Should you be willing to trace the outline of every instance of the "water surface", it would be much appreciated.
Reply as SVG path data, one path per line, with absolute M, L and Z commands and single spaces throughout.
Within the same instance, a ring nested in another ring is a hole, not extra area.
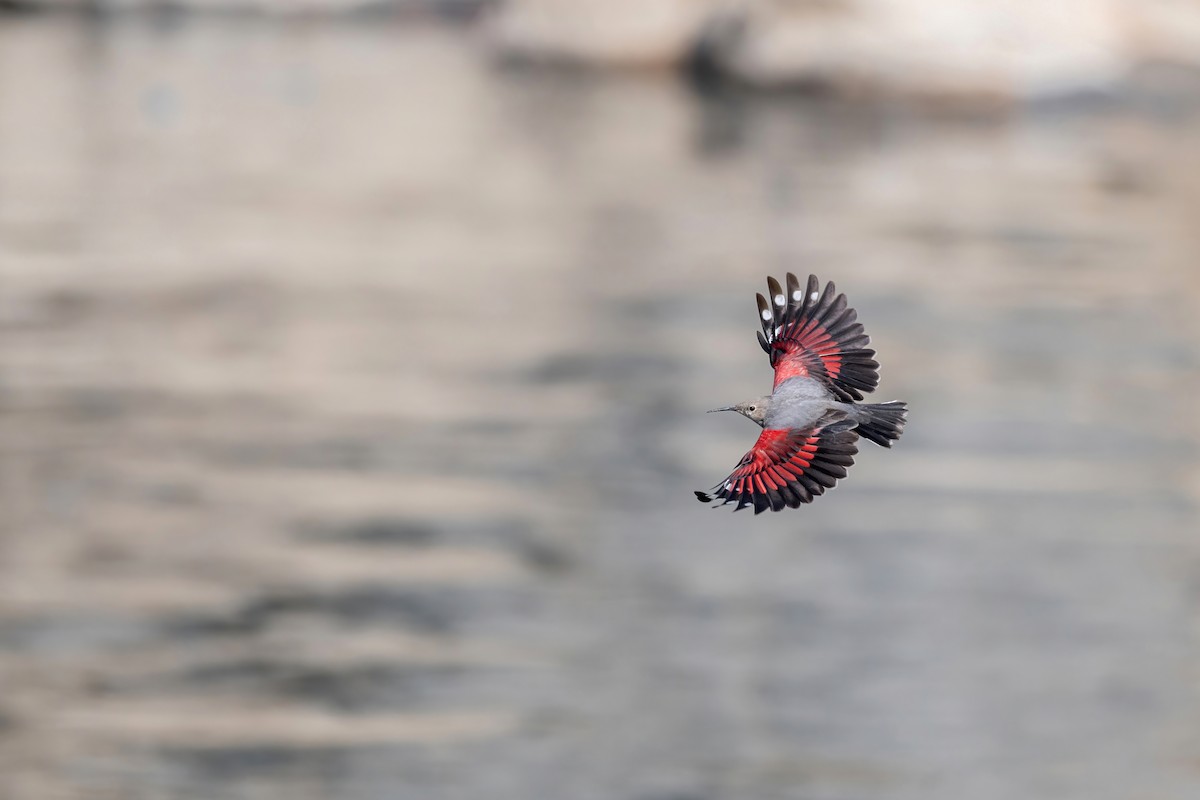
M 1200 272 L 1198 122 L 1169 92 L 1018 110 L 1002 118 L 932 117 L 898 104 L 853 105 L 820 98 L 697 97 L 669 76 L 513 71 L 491 64 L 468 32 L 422 26 L 122 18 L 98 24 L 51 16 L 0 20 L 0 686 L 0 764 L 7 798 L 559 798 L 563 800 L 1193 798 L 1200 790 L 1196 619 Z M 884 363 L 881 398 L 910 401 L 911 426 L 893 452 L 865 445 L 848 481 L 809 508 L 762 517 L 704 509 L 690 494 L 723 478 L 755 437 L 744 418 L 702 412 L 767 391 L 771 373 L 756 344 L 753 293 L 787 270 L 836 280 L 858 310 Z

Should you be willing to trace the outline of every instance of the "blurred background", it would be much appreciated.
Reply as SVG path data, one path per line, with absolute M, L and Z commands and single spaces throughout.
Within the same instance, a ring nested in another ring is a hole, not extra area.
M 1181 800 L 1200 797 L 1200 37 L 1200 3 L 1181 0 L 760 0 L 308 0 L 2 0 L 0 21 L 0 798 L 740 800 Z M 892 452 L 864 445 L 849 479 L 810 507 L 757 517 L 705 509 L 691 495 L 723 479 L 756 437 L 749 421 L 703 411 L 767 392 L 772 374 L 756 343 L 754 293 L 788 271 L 835 280 L 859 312 L 883 363 L 880 398 L 911 402 L 909 429 Z

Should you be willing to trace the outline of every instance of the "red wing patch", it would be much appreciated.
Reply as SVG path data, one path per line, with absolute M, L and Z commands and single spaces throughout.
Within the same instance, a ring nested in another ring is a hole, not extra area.
M 735 511 L 753 505 L 756 515 L 768 509 L 776 511 L 810 502 L 845 476 L 857 452 L 856 441 L 858 437 L 851 422 L 839 421 L 825 426 L 806 429 L 764 429 L 756 442 L 727 479 L 715 487 L 712 493 L 694 492 L 702 502 L 723 501 L 719 505 L 737 503 Z
M 841 401 L 862 400 L 865 392 L 872 392 L 879 383 L 878 364 L 874 359 L 875 351 L 866 347 L 870 341 L 854 309 L 848 307 L 845 295 L 838 293 L 832 281 L 820 292 L 818 279 L 810 274 L 806 287 L 801 289 L 795 275 L 787 273 L 787 293 L 774 278 L 768 278 L 769 300 L 759 293 L 757 300 L 763 332 L 759 336 L 760 344 L 768 354 L 775 370 L 774 387 L 793 377 L 809 376 L 824 382 Z

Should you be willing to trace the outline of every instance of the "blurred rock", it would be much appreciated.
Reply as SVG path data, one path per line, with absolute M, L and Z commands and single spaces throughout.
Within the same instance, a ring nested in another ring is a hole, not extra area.
M 504 4 L 491 21 L 489 36 L 502 57 L 519 62 L 634 67 L 661 67 L 676 64 L 689 47 L 714 9 L 711 0 L 637 0 L 630 2 L 607 0 L 517 0 Z
M 704 77 L 716 72 L 735 82 L 758 88 L 816 87 L 849 94 L 882 93 L 967 101 L 1003 101 L 1109 90 L 1133 67 L 1148 62 L 1200 63 L 1200 4 L 1152 0 L 1064 0 L 1058 3 L 981 1 L 965 4 L 951 0 L 747 0 L 735 3 L 694 0 L 642 0 L 626 3 L 599 0 L 511 0 L 497 16 L 491 29 L 493 40 L 502 53 L 525 60 L 625 66 L 686 63 Z

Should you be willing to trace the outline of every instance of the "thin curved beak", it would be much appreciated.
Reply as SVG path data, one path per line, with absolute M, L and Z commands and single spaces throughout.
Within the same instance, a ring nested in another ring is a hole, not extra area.
M 710 410 L 706 413 L 712 413 L 724 411 L 730 411 L 735 410 L 733 406 L 729 406 L 727 407 L 723 407 Z

